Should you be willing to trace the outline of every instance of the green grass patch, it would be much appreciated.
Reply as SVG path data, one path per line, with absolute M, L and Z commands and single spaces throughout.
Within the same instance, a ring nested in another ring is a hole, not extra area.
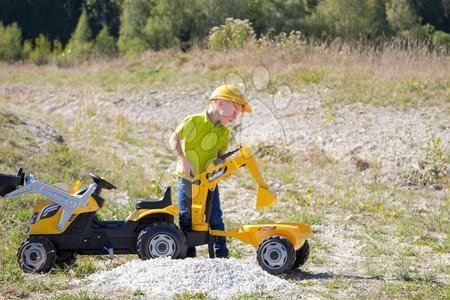
M 210 296 L 205 293 L 201 292 L 198 292 L 194 293 L 185 291 L 185 292 L 178 294 L 173 297 L 174 300 L 207 300 L 212 299 Z
M 311 84 L 319 84 L 325 81 L 329 72 L 328 68 L 304 68 L 300 67 L 299 69 L 295 69 L 291 74 L 292 78 L 292 81 L 297 90 L 300 90 L 304 85 Z
M 363 76 L 355 79 L 356 73 L 343 75 L 342 77 L 334 81 L 337 82 L 333 87 L 332 98 L 333 103 L 349 104 L 360 103 L 377 107 L 387 107 L 391 106 L 398 107 L 418 107 L 422 105 L 436 105 L 442 103 L 449 102 L 448 94 L 450 87 L 450 81 L 428 80 L 414 78 L 390 79 L 389 80 L 377 78 L 375 75 L 371 75 L 366 78 Z
M 380 286 L 380 290 L 376 293 L 371 292 L 370 297 L 378 298 L 376 296 L 392 298 L 391 297 L 397 298 L 412 299 L 448 299 L 450 295 L 450 291 L 448 286 L 445 286 L 427 283 L 417 282 L 410 283 L 398 282 L 387 282 L 389 283 L 384 283 Z

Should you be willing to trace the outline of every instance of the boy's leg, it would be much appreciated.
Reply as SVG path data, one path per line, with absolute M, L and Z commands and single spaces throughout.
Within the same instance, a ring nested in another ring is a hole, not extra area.
M 191 182 L 183 178 L 179 178 L 178 193 L 179 215 L 179 224 L 180 228 L 183 232 L 192 231 L 192 222 L 191 211 L 192 197 Z M 195 247 L 188 248 L 187 257 L 196 257 L 196 251 Z
M 210 224 L 211 229 L 218 230 L 224 230 L 225 228 L 222 217 L 222 212 L 220 206 L 219 191 L 218 185 L 214 191 L 212 205 L 211 213 Z M 229 252 L 226 245 L 226 237 L 218 237 L 218 241 L 214 244 L 215 251 L 215 255 L 220 258 L 229 257 Z

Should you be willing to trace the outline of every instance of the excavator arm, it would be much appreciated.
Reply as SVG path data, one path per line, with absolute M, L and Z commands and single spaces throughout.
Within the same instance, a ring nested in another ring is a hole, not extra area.
M 258 186 L 256 202 L 256 209 L 258 210 L 271 205 L 276 201 L 276 195 L 270 191 L 267 184 L 263 180 L 255 161 L 255 159 L 250 149 L 245 146 L 241 146 L 226 153 L 208 165 L 204 172 L 193 178 L 192 182 L 194 207 L 196 204 L 199 210 L 204 204 L 206 197 L 207 190 L 213 191 L 216 187 L 219 181 L 225 179 L 235 172 L 239 168 L 246 166 L 254 179 L 257 182 Z M 236 156 L 232 157 L 236 152 Z

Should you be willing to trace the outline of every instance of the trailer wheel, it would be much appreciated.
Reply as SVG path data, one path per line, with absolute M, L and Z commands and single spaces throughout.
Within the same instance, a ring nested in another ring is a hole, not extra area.
M 184 234 L 177 226 L 172 223 L 166 222 L 155 222 L 142 230 L 138 237 L 137 244 L 138 255 L 143 260 L 161 257 L 170 257 L 174 259 L 185 258 L 187 251 L 187 240 Z
M 295 250 L 292 245 L 288 239 L 282 236 L 270 236 L 265 239 L 262 242 L 259 246 L 257 252 L 257 260 L 260 266 L 266 271 L 272 274 L 280 274 L 285 272 L 291 270 L 296 258 L 295 254 Z
M 55 248 L 51 242 L 47 238 L 43 237 L 30 237 L 20 245 L 17 255 L 18 259 L 18 263 L 23 270 L 28 272 L 45 273 L 51 270 L 55 263 L 56 259 L 56 252 Z
M 307 260 L 309 256 L 310 251 L 310 247 L 308 242 L 306 239 L 302 247 L 296 251 L 296 257 L 292 270 L 294 270 L 302 266 Z
M 56 265 L 61 268 L 68 268 L 72 266 L 76 263 L 77 259 L 77 255 L 75 252 L 69 251 L 60 251 L 62 252 L 57 252 L 56 261 Z

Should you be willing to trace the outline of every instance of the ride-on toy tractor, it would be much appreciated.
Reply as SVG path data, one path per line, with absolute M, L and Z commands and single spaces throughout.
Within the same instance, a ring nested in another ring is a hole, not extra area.
M 30 193 L 38 193 L 47 198 L 38 203 L 34 209 L 25 230 L 29 237 L 20 245 L 17 255 L 22 270 L 34 272 L 48 272 L 55 264 L 61 266 L 69 266 L 76 262 L 76 255 L 103 254 L 138 254 L 142 260 L 160 257 L 185 258 L 188 247 L 208 244 L 209 256 L 214 257 L 213 245 L 216 239 L 221 236 L 236 238 L 257 248 L 257 259 L 260 266 L 269 273 L 278 274 L 297 268 L 305 263 L 309 254 L 309 245 L 307 240 L 313 235 L 309 225 L 300 223 L 285 223 L 279 222 L 254 225 L 245 225 L 240 228 L 226 231 L 210 229 L 209 224 L 213 192 L 218 182 L 228 177 L 238 168 L 246 166 L 258 184 L 256 210 L 272 205 L 276 199 L 262 179 L 253 156 L 248 147 L 240 146 L 212 162 L 205 171 L 192 179 L 192 231 L 182 232 L 173 222 L 178 216 L 178 206 L 172 204 L 170 186 L 165 189 L 163 197 L 158 200 L 137 202 L 135 211 L 125 220 L 98 220 L 97 213 L 105 201 L 100 195 L 103 189 L 116 189 L 113 184 L 92 173 L 93 184 L 82 187 L 78 180 L 74 187 L 69 191 L 40 182 L 32 175 L 25 176 L 21 168 L 16 175 L 0 175 L 0 195 L 9 198 Z

